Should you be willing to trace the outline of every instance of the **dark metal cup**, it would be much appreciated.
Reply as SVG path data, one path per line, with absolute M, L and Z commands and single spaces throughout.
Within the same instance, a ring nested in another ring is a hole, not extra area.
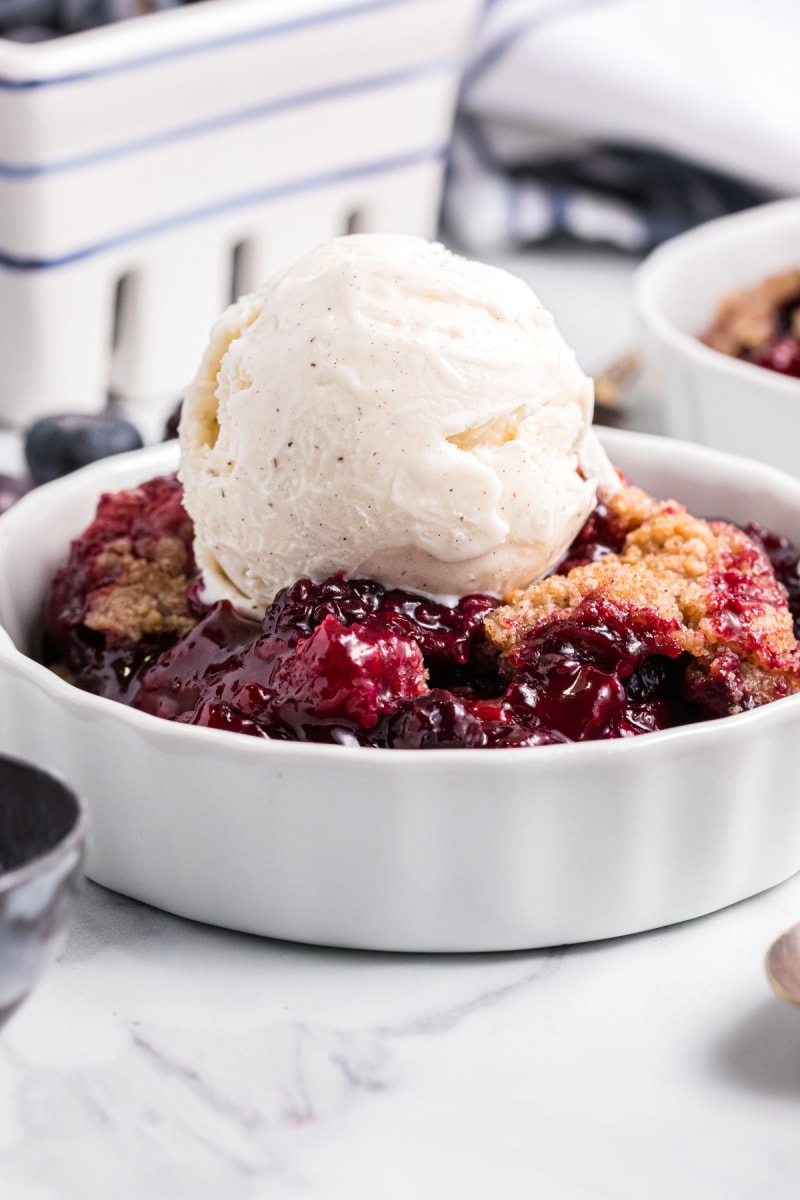
M 63 946 L 73 897 L 81 877 L 87 826 L 86 812 L 77 796 L 59 779 L 29 764 L 0 755 L 0 1026 L 6 1021 L 26 997 L 43 971 Z

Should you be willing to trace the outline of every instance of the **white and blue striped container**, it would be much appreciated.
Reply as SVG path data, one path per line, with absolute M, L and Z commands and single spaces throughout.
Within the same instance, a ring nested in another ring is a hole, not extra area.
M 444 166 L 462 62 L 482 0 L 211 0 L 45 44 L 21 45 L 0 40 L 0 420 L 19 425 L 49 411 L 103 409 L 110 388 L 128 404 L 159 405 L 177 397 L 196 368 L 211 322 L 233 295 L 250 289 L 305 250 L 348 229 L 435 233 Z

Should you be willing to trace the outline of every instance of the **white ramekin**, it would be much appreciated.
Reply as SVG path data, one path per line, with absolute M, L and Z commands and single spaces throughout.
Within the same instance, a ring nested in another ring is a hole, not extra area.
M 175 467 L 174 443 L 103 462 L 29 495 L 0 521 L 0 747 L 59 772 L 88 800 L 93 830 L 87 873 L 99 883 L 173 913 L 253 933 L 324 944 L 404 951 L 481 951 L 543 946 L 626 934 L 698 916 L 772 886 L 800 869 L 800 796 L 791 781 L 800 775 L 800 695 L 719 721 L 619 741 L 503 750 L 390 751 L 262 741 L 235 734 L 174 724 L 80 692 L 25 654 L 35 640 L 46 582 L 89 517 L 100 492 L 124 487 Z M 660 496 L 677 495 L 697 512 L 759 521 L 800 541 L 800 482 L 766 466 L 665 439 L 609 431 L 603 437 L 613 458 L 629 476 Z
M 646 390 L 657 399 L 665 433 L 764 461 L 800 475 L 800 381 L 727 356 L 704 345 L 698 338 L 710 324 L 721 300 L 733 290 L 756 284 L 771 274 L 800 266 L 800 199 L 765 205 L 708 223 L 661 246 L 646 259 L 634 276 L 634 303 L 641 330 L 647 370 Z

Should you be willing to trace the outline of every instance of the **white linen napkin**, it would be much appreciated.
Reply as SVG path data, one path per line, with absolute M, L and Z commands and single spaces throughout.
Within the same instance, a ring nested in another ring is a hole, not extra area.
M 609 241 L 639 251 L 697 222 L 780 195 L 800 193 L 800 84 L 798 80 L 800 0 L 489 0 L 464 79 L 445 193 L 444 220 L 448 233 L 469 249 L 481 252 L 511 248 L 561 232 L 592 241 Z

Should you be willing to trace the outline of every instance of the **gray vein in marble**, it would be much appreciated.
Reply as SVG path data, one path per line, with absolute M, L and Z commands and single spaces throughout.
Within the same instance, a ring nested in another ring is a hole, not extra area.
M 538 962 L 535 970 L 526 972 L 522 977 L 507 984 L 487 991 L 454 1007 L 419 1017 L 395 1026 L 384 1027 L 379 1031 L 394 1037 L 441 1033 L 449 1031 L 473 1014 L 496 1005 L 535 982 L 553 973 L 557 968 L 564 954 L 562 949 L 525 953 L 524 961 L 536 956 Z
M 63 1176 L 80 1168 L 74 1157 L 80 1141 L 91 1140 L 93 1191 L 84 1193 L 87 1200 L 110 1194 L 128 1200 L 139 1200 L 147 1176 L 155 1175 L 176 1189 L 191 1185 L 191 1197 L 239 1195 L 247 1180 L 281 1177 L 286 1184 L 296 1166 L 297 1142 L 358 1106 L 379 1103 L 382 1096 L 406 1085 L 396 1047 L 404 1039 L 447 1035 L 481 1011 L 499 1005 L 554 970 L 559 955 L 544 953 L 443 958 L 379 956 L 283 945 L 195 926 L 90 887 L 81 901 L 84 919 L 62 962 L 84 964 L 123 943 L 129 952 L 151 956 L 158 943 L 180 931 L 197 951 L 218 949 L 223 957 L 233 947 L 266 963 L 285 957 L 316 963 L 322 988 L 329 972 L 346 966 L 375 970 L 389 978 L 404 965 L 428 966 L 431 972 L 466 972 L 461 985 L 472 993 L 452 1004 L 438 1004 L 420 1013 L 421 997 L 412 992 L 407 998 L 407 1008 L 419 1010 L 410 1019 L 352 1027 L 319 1021 L 272 1020 L 243 1032 L 120 1019 L 127 1040 L 112 1063 L 77 1070 L 25 1064 L 9 1045 L 0 1044 L 0 1059 L 20 1069 L 14 1098 L 21 1134 L 0 1158 L 0 1179 L 6 1170 L 57 1189 Z M 474 994 L 474 985 L 486 981 L 481 965 L 512 978 Z M 41 1160 L 42 1141 L 50 1146 L 51 1159 Z M 128 1181 L 121 1192 L 120 1176 Z

